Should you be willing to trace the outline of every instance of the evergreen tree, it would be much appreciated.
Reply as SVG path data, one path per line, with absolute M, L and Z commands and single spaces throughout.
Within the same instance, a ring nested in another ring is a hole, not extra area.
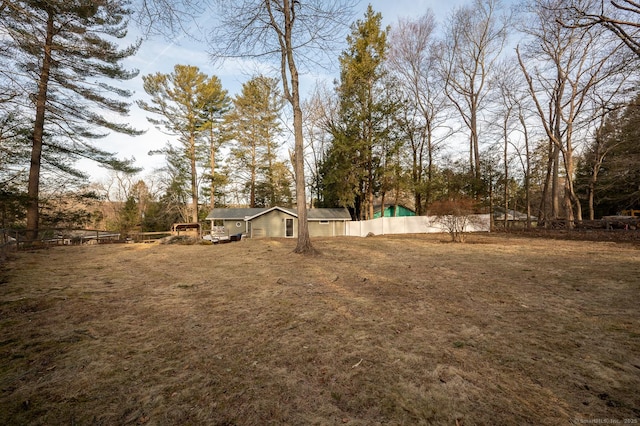
M 189 164 L 184 161 L 180 151 L 169 143 L 161 150 L 151 152 L 154 154 L 164 154 L 166 159 L 166 164 L 162 170 L 163 174 L 162 185 L 164 188 L 164 194 L 159 201 L 164 207 L 164 216 L 168 218 L 165 223 L 169 225 L 168 229 L 173 222 L 187 222 L 192 219 L 191 213 L 188 206 L 190 181 L 189 174 Z
M 234 98 L 234 110 L 226 117 L 233 128 L 232 133 L 235 143 L 231 150 L 232 161 L 235 165 L 238 176 L 244 183 L 248 197 L 248 203 L 251 208 L 256 206 L 256 192 L 259 184 L 263 190 L 263 197 L 267 205 L 273 206 L 277 200 L 275 189 L 276 184 L 274 170 L 276 166 L 277 151 L 278 147 L 277 138 L 281 133 L 279 118 L 283 105 L 283 100 L 277 85 L 277 80 L 263 76 L 258 76 L 243 84 L 241 94 Z
M 28 204 L 28 197 L 25 190 L 27 185 L 27 177 L 24 166 L 28 162 L 29 154 L 28 148 L 29 138 L 29 127 L 11 112 L 0 117 L 0 228 L 9 228 L 24 227 L 25 211 Z
M 376 12 L 369 6 L 363 20 L 355 23 L 350 34 L 347 38 L 348 48 L 340 56 L 341 73 L 337 91 L 339 99 L 338 118 L 329 124 L 329 130 L 333 138 L 331 146 L 322 167 L 323 173 L 324 203 L 336 204 L 351 208 L 357 218 L 368 219 L 373 217 L 373 206 L 374 196 L 380 187 L 385 172 L 384 167 L 387 158 L 398 148 L 390 142 L 389 130 L 397 104 L 388 88 L 384 64 L 387 47 L 387 36 L 388 30 L 381 27 L 382 15 Z
M 224 184 L 226 180 L 224 174 L 215 173 L 219 166 L 217 159 L 217 155 L 222 147 L 230 138 L 228 126 L 224 126 L 224 116 L 231 110 L 231 100 L 227 95 L 227 91 L 220 91 L 224 95 L 210 98 L 203 108 L 203 118 L 206 120 L 203 129 L 207 135 L 209 143 L 208 155 L 209 157 L 207 163 L 210 173 L 207 177 L 210 181 L 210 188 L 203 188 L 203 192 L 209 192 L 210 207 L 212 210 L 215 206 L 216 189 Z
M 291 189 L 292 184 L 291 171 L 283 161 L 277 161 L 273 163 L 269 177 L 269 180 L 263 180 L 259 182 L 256 187 L 256 198 L 255 207 L 272 207 L 274 206 L 289 207 L 293 206 L 293 195 Z
M 82 156 L 116 168 L 127 168 L 129 163 L 118 161 L 112 154 L 96 147 L 91 141 L 104 137 L 109 130 L 131 135 L 139 133 L 127 125 L 116 123 L 105 118 L 100 110 L 127 115 L 129 104 L 113 97 L 129 97 L 130 92 L 109 84 L 110 80 L 129 80 L 138 74 L 122 68 L 121 61 L 137 52 L 138 44 L 122 49 L 115 42 L 125 37 L 130 12 L 125 0 L 73 1 L 52 0 L 48 1 L 3 1 L 0 21 L 3 37 L 0 43 L 0 53 L 11 87 L 23 87 L 20 92 L 11 91 L 5 103 L 31 122 L 30 142 L 31 150 L 28 188 L 27 225 L 32 239 L 36 236 L 39 223 L 39 197 L 43 154 L 50 153 L 49 164 L 64 172 L 78 172 L 71 167 L 72 161 Z
M 140 223 L 141 219 L 139 212 L 137 201 L 133 195 L 130 195 L 127 199 L 123 207 L 120 212 L 119 219 L 119 230 L 125 237 Z
M 149 117 L 148 120 L 162 130 L 177 137 L 182 149 L 179 157 L 189 164 L 190 195 L 192 204 L 190 217 L 192 222 L 198 222 L 199 213 L 198 208 L 198 162 L 204 158 L 209 147 L 203 143 L 203 134 L 212 124 L 210 120 L 215 117 L 215 111 L 223 108 L 227 94 L 216 76 L 209 77 L 194 66 L 176 65 L 172 74 L 157 73 L 143 77 L 145 91 L 151 96 L 151 102 L 138 101 L 138 105 L 143 109 L 160 117 L 156 118 Z

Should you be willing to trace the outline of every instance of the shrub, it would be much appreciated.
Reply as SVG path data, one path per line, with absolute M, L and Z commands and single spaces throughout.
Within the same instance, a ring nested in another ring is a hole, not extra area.
M 475 222 L 476 203 L 473 199 L 467 198 L 447 200 L 436 201 L 430 207 L 430 214 L 435 216 L 435 220 L 444 230 L 450 234 L 453 242 L 464 242 L 465 233 L 469 225 Z

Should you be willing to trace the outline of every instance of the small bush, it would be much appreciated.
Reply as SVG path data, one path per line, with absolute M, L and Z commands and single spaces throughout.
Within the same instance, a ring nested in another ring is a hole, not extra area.
M 430 213 L 436 217 L 435 221 L 449 233 L 453 242 L 464 242 L 465 233 L 468 227 L 475 220 L 474 215 L 476 211 L 476 203 L 473 199 L 467 198 L 462 198 L 458 199 L 437 201 L 430 206 Z

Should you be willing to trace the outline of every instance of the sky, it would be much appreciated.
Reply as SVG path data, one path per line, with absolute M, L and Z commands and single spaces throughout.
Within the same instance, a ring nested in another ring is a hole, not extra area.
M 143 88 L 142 76 L 157 73 L 171 73 L 176 64 L 197 66 L 205 74 L 218 76 L 231 97 L 239 93 L 243 83 L 249 80 L 257 71 L 256 66 L 244 60 L 228 61 L 223 64 L 214 66 L 207 53 L 207 46 L 203 43 L 197 43 L 184 36 L 172 43 L 161 37 L 144 41 L 136 55 L 126 60 L 123 64 L 127 69 L 139 69 L 139 74 L 136 78 L 122 83 L 123 87 L 133 92 L 132 102 L 141 99 L 148 100 Z M 138 129 L 147 130 L 144 135 L 135 137 L 113 134 L 98 142 L 100 148 L 116 153 L 119 158 L 135 159 L 135 165 L 144 169 L 139 175 L 143 178 L 153 173 L 154 169 L 162 167 L 164 163 L 164 157 L 160 155 L 149 156 L 148 151 L 160 149 L 175 138 L 156 129 L 146 120 L 148 114 L 133 104 L 129 116 L 124 120 Z M 418 18 L 430 8 L 434 13 L 439 23 L 443 22 L 455 7 L 462 5 L 470 0 L 388 0 L 360 1 L 355 12 L 355 19 L 362 19 L 369 3 L 375 11 L 383 14 L 383 25 L 392 25 L 402 18 Z M 108 171 L 87 160 L 83 160 L 77 164 L 80 169 L 89 173 L 91 181 L 105 181 L 110 176 Z M 302 92 L 313 90 L 317 79 L 326 79 L 330 81 L 337 76 L 337 65 L 333 75 L 327 75 L 326 71 L 319 75 L 303 75 L 301 79 Z M 110 117 L 121 122 L 122 117 Z M 336 63 L 340 53 L 336 51 Z

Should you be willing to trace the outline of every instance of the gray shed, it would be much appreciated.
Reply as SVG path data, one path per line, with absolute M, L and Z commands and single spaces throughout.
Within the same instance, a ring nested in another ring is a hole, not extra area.
M 212 222 L 212 235 L 222 238 L 241 233 L 250 238 L 273 237 L 294 238 L 297 234 L 298 220 L 296 208 L 277 207 L 267 208 L 214 208 L 205 219 Z M 347 209 L 341 208 L 320 208 L 307 210 L 307 216 L 310 236 L 314 237 L 325 236 L 342 236 L 346 234 L 346 222 L 351 221 L 350 215 Z

